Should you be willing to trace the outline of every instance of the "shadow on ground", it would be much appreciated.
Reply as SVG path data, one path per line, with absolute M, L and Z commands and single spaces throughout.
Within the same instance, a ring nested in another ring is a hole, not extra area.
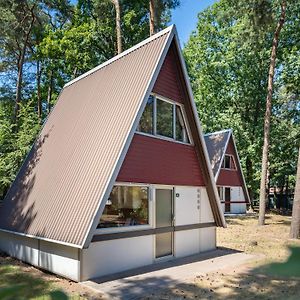
M 235 216 L 229 215 L 231 216 L 226 216 L 226 223 L 229 225 L 233 225 L 246 226 L 249 225 L 242 222 L 245 220 L 257 220 L 259 216 L 255 215 L 241 215 Z M 290 220 L 272 220 L 272 218 L 270 216 L 266 215 L 265 218 L 266 222 L 265 225 L 283 225 L 290 226 L 291 222 Z
M 114 286 L 108 293 L 108 299 L 120 299 L 124 300 L 135 299 L 215 299 L 235 300 L 246 299 L 299 299 L 300 291 L 300 277 L 288 277 L 280 275 L 273 267 L 279 264 L 269 264 L 258 268 L 248 269 L 241 273 L 236 274 L 234 270 L 225 274 L 220 271 L 198 276 L 192 281 L 181 281 L 172 279 L 171 276 L 151 277 L 144 278 L 144 277 L 125 278 L 118 281 L 121 285 Z M 284 269 L 287 263 L 282 263 L 280 267 Z M 300 266 L 300 260 L 296 261 L 292 261 Z
M 177 259 L 145 266 L 122 272 L 110 275 L 100 277 L 92 280 L 92 282 L 99 284 L 111 281 L 129 277 L 146 274 L 152 272 L 185 265 L 206 260 L 224 256 L 237 253 L 241 253 L 243 252 L 238 250 L 222 247 L 218 247 L 218 249 L 214 251 L 209 251 L 202 253 L 181 258 L 177 258 Z

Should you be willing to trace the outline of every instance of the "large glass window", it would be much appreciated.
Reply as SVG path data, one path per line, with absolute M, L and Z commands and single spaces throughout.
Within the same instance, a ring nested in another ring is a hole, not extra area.
M 149 213 L 148 188 L 141 186 L 114 186 L 109 198 L 107 202 L 99 223 L 98 228 L 122 227 L 127 226 L 144 225 L 149 224 Z
M 157 134 L 160 135 L 168 137 L 173 138 L 173 104 L 168 102 L 157 99 L 157 124 L 156 131 L 157 129 Z
M 140 121 L 139 123 L 138 130 L 139 131 L 151 134 L 153 134 L 153 117 L 154 101 L 154 97 L 152 96 L 150 96 L 148 100 L 145 108 Z
M 157 97 L 151 95 L 148 100 L 148 101 L 137 128 L 137 131 L 149 134 L 161 136 L 178 141 L 186 143 L 190 143 L 182 109 L 180 105 L 175 104 L 175 103 L 163 100 Z

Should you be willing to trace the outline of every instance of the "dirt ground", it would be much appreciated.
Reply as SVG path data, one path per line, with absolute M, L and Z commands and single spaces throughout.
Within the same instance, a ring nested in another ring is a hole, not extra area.
M 286 278 L 267 272 L 269 265 L 275 262 L 283 262 L 289 257 L 288 245 L 300 245 L 300 241 L 292 241 L 288 238 L 290 222 L 290 217 L 277 215 L 267 215 L 265 227 L 257 226 L 257 216 L 227 217 L 228 229 L 218 228 L 217 235 L 218 247 L 223 247 L 254 254 L 256 259 L 249 263 L 236 268 L 224 269 L 220 271 L 199 276 L 189 283 L 179 283 L 172 288 L 162 291 L 154 292 L 150 295 L 141 295 L 143 299 L 284 299 L 300 299 L 300 278 Z M 8 257 L 0 257 L 0 288 L 11 284 L 24 283 L 29 286 L 25 299 L 33 298 L 37 299 L 51 291 L 58 289 L 62 290 L 69 295 L 71 299 L 102 299 L 102 295 L 97 295 L 81 285 L 41 271 Z

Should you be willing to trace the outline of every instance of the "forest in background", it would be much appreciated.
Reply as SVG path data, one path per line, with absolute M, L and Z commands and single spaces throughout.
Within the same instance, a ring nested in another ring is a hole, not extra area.
M 107 60 L 117 54 L 116 19 L 115 6 L 111 0 L 84 0 L 74 1 L 60 0 L 26 1 L 0 0 L 0 199 L 4 196 L 52 107 L 65 83 Z M 257 197 L 259 187 L 263 131 L 268 72 L 273 33 L 278 18 L 280 5 L 278 0 L 221 0 L 199 14 L 197 27 L 184 47 L 184 53 L 200 118 L 205 131 L 209 132 L 226 128 L 233 128 L 247 183 L 253 198 Z M 269 169 L 269 186 L 292 189 L 295 183 L 297 157 L 300 138 L 299 91 L 300 85 L 300 4 L 297 0 L 288 1 L 286 21 L 280 37 L 276 67 L 272 114 Z M 122 41 L 124 51 L 149 36 L 149 0 L 120 0 Z M 170 19 L 172 9 L 180 5 L 180 1 L 172 0 L 157 0 L 156 31 L 166 27 Z
M 193 91 L 199 114 L 205 132 L 217 131 L 227 128 L 233 128 L 233 130 L 251 199 L 258 198 L 261 170 L 261 166 L 268 74 L 273 35 L 280 15 L 280 1 L 274 0 L 251 0 L 247 1 L 221 0 L 199 14 L 197 26 L 184 48 L 184 54 L 188 69 Z M 287 4 L 286 19 L 280 36 L 275 71 L 270 136 L 268 175 L 268 187 L 278 187 L 280 193 L 287 193 L 294 188 L 296 175 L 298 151 L 300 142 L 300 11 L 300 2 L 289 0 Z

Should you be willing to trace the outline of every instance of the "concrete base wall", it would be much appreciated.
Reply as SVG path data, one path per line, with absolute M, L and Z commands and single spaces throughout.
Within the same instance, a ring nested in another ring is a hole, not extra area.
M 230 212 L 225 212 L 225 206 L 222 202 L 221 207 L 222 205 L 222 209 L 225 215 L 226 213 L 231 214 L 242 214 L 246 213 L 247 209 L 246 203 L 231 203 L 230 206 Z
M 62 245 L 17 235 L 0 231 L 0 250 L 11 256 L 19 259 L 34 266 L 44 269 L 51 272 L 76 281 L 79 281 L 80 275 L 80 270 L 79 251 L 78 249 Z
M 155 255 L 155 235 L 148 235 L 150 236 L 145 236 L 104 241 L 91 243 L 90 248 L 82 250 L 82 262 L 81 266 L 82 274 L 81 280 L 83 281 L 94 278 L 109 275 L 120 272 L 152 264 L 156 262 Z M 216 248 L 216 228 L 213 227 L 174 232 L 174 254 L 173 258 L 178 258 L 187 256 L 214 249 Z M 167 259 L 172 259 L 172 257 L 167 257 Z
M 151 264 L 153 261 L 153 253 L 154 249 L 153 242 L 153 235 L 145 236 L 131 238 L 127 238 L 114 240 L 91 243 L 88 249 L 82 249 L 82 276 L 81 280 L 86 280 L 92 278 L 108 275 L 127 270 Z

